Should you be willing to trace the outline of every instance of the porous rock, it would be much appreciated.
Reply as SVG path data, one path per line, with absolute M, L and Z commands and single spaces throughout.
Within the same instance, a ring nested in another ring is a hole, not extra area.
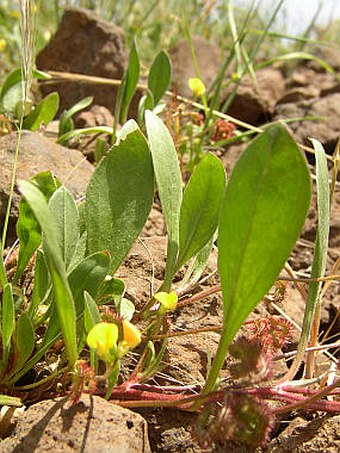
M 289 124 L 296 140 L 306 145 L 310 146 L 309 137 L 316 138 L 323 144 L 327 151 L 332 152 L 340 134 L 340 123 L 334 119 L 340 117 L 340 93 L 334 93 L 324 97 L 307 100 L 296 103 L 291 103 L 281 104 L 276 107 L 276 112 L 274 120 L 278 120 L 284 118 L 320 117 L 320 119 L 314 120 L 299 121 Z
M 67 398 L 59 398 L 40 402 L 30 407 L 19 420 L 10 437 L 0 442 L 0 453 L 16 452 L 21 453 L 31 452 L 40 453 L 51 452 L 58 453 L 71 452 L 94 453 L 98 452 L 105 453 L 147 453 L 151 451 L 149 445 L 146 421 L 139 415 L 129 410 L 115 405 L 97 396 L 83 395 L 78 403 L 71 405 Z
M 285 84 L 283 76 L 281 72 L 274 68 L 267 68 L 256 71 L 256 78 L 257 88 L 253 80 L 248 74 L 243 78 L 231 103 L 227 111 L 228 114 L 244 122 L 254 125 L 258 125 L 268 120 L 270 120 L 274 112 L 276 102 L 283 96 L 285 88 Z M 222 104 L 224 104 L 234 87 L 234 85 L 230 85 L 226 91 L 222 95 Z
M 70 191 L 76 199 L 80 198 L 85 193 L 87 185 L 93 171 L 92 165 L 86 161 L 82 153 L 76 150 L 72 150 L 59 145 L 37 132 L 22 131 L 18 162 L 17 167 L 16 180 L 26 180 L 41 172 L 51 170 Z M 0 159 L 1 163 L 0 172 L 0 223 L 2 226 L 6 210 L 10 189 L 14 157 L 17 140 L 17 134 L 14 132 L 0 138 Z M 16 185 L 13 200 L 10 218 L 10 226 L 7 239 L 10 244 L 15 236 L 15 226 L 18 216 L 19 193 Z
M 51 70 L 83 74 L 113 79 L 121 79 L 127 64 L 127 59 L 125 47 L 125 35 L 122 29 L 111 22 L 106 21 L 98 16 L 92 11 L 81 8 L 66 8 L 58 29 L 48 44 L 37 56 L 37 67 L 42 70 Z M 60 95 L 60 111 L 71 107 L 77 102 L 87 96 L 94 96 L 94 104 L 106 106 L 110 111 L 114 110 L 117 88 L 113 86 L 81 83 L 76 81 L 71 82 L 41 84 L 41 88 L 44 95 L 56 90 Z

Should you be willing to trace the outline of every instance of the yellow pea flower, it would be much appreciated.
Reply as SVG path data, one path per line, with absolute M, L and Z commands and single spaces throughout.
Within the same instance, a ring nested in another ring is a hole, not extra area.
M 141 333 L 139 329 L 133 324 L 129 321 L 127 320 L 123 320 L 122 324 L 123 328 L 123 340 L 126 345 L 129 349 L 133 349 L 134 348 L 141 343 Z
M 87 337 L 87 343 L 89 347 L 95 349 L 99 357 L 105 361 L 105 362 L 109 362 L 111 358 L 111 351 L 113 347 L 117 344 L 118 338 L 118 328 L 115 324 L 111 323 L 99 322 L 91 329 Z
M 200 97 L 206 92 L 206 88 L 204 84 L 201 79 L 197 78 L 190 78 L 188 82 L 189 88 L 190 88 L 192 92 L 194 97 L 196 98 Z
M 166 312 L 175 310 L 175 309 L 177 305 L 178 299 L 177 293 L 173 291 L 169 293 L 165 292 L 159 292 L 154 295 L 154 298 L 158 301 L 159 301 L 161 305 L 160 310 L 159 310 L 162 315 Z
M 5 39 L 0 39 L 0 52 L 4 51 L 6 48 L 7 44 Z

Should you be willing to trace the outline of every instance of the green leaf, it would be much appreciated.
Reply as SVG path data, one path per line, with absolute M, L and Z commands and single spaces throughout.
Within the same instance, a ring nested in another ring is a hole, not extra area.
M 122 317 L 127 320 L 130 321 L 132 318 L 135 312 L 135 307 L 132 301 L 129 300 L 125 298 L 121 298 L 121 299 L 118 304 L 116 304 L 117 313 Z
M 327 261 L 330 214 L 330 197 L 328 169 L 326 154 L 320 142 L 315 139 L 311 139 L 315 151 L 316 161 L 317 196 L 318 218 L 318 225 L 315 244 L 313 264 L 311 274 L 311 278 L 315 279 L 322 278 L 325 273 Z M 305 309 L 302 330 L 301 338 L 299 343 L 296 357 L 287 376 L 293 377 L 297 371 L 302 360 L 310 337 L 313 320 L 315 312 L 320 310 L 320 295 L 322 287 L 322 282 L 318 281 L 312 281 L 309 285 L 308 297 Z M 311 366 L 308 359 L 307 361 L 308 366 Z
M 179 228 L 180 210 L 182 202 L 182 185 L 180 169 L 176 151 L 170 132 L 160 119 L 152 112 L 147 110 L 145 114 L 146 127 L 151 151 L 162 210 L 167 224 L 168 242 L 167 259 L 164 284 L 164 291 L 169 291 L 174 274 L 179 244 Z
M 57 237 L 61 252 L 63 261 L 67 269 L 68 268 L 76 248 L 80 236 L 79 225 L 79 217 L 77 207 L 73 197 L 66 187 L 62 186 L 54 193 L 49 202 L 50 211 L 53 212 L 53 216 L 57 229 Z
M 92 127 L 83 128 L 79 129 L 75 129 L 65 133 L 58 138 L 57 143 L 63 145 L 67 143 L 70 139 L 73 139 L 79 137 L 80 135 L 97 134 L 105 134 L 112 135 L 113 131 L 113 128 L 108 126 L 94 126 Z
M 218 349 L 205 389 L 209 391 L 213 389 L 224 360 L 228 347 L 242 324 L 273 284 L 289 255 L 297 239 L 304 222 L 309 205 L 311 192 L 309 172 L 304 157 L 294 141 L 283 126 L 277 125 L 269 128 L 251 143 L 236 165 L 228 183 L 223 202 L 219 225 L 218 245 L 219 251 L 218 264 L 222 288 L 224 309 L 223 330 Z
M 87 257 L 81 262 L 78 265 L 71 273 L 68 278 L 73 297 L 75 304 L 77 316 L 78 316 L 84 311 L 84 290 L 94 298 L 96 297 L 98 289 L 102 283 L 109 269 L 110 262 L 110 258 L 106 252 L 97 252 Z
M 123 125 L 126 122 L 129 106 L 134 94 L 135 94 L 139 78 L 140 70 L 140 65 L 139 58 L 136 46 L 135 40 L 133 40 L 130 51 L 127 71 L 125 76 L 124 85 L 124 91 L 122 101 L 121 121 Z
M 14 114 L 16 110 L 17 105 L 22 101 L 22 84 L 23 71 L 19 68 L 17 68 L 8 75 L 3 84 L 0 93 L 0 110 L 6 113 L 10 113 Z M 52 77 L 42 71 L 34 70 L 32 74 L 34 78 L 41 79 L 48 79 Z
M 25 199 L 21 199 L 19 203 L 19 216 L 16 229 L 20 245 L 19 250 L 17 271 L 13 280 L 15 284 L 19 279 L 26 267 L 29 261 L 38 247 L 41 241 L 41 229 L 31 208 Z M 60 188 L 60 183 L 58 179 L 52 175 L 50 171 L 46 171 L 36 175 L 30 180 L 43 194 L 48 201 L 59 186 Z
M 23 124 L 23 128 L 33 131 L 39 130 L 42 125 L 48 125 L 52 121 L 56 114 L 58 110 L 59 106 L 59 95 L 57 92 L 53 92 L 44 98 L 25 118 Z
M 36 262 L 34 272 L 34 286 L 31 301 L 28 312 L 28 313 L 32 320 L 36 313 L 36 311 L 39 305 L 45 298 L 50 284 L 50 279 L 43 252 L 39 249 L 36 254 Z
M 14 407 L 22 407 L 23 405 L 23 404 L 20 398 L 16 397 L 12 397 L 7 395 L 0 394 L 0 405 L 2 405 Z
M 1 323 L 2 345 L 3 350 L 2 357 L 3 361 L 6 362 L 10 348 L 11 340 L 14 331 L 15 325 L 15 310 L 11 284 L 6 284 L 3 290 L 1 312 Z
M 97 295 L 97 299 L 98 303 L 103 304 L 109 300 L 111 301 L 113 299 L 116 306 L 118 306 L 124 294 L 125 290 L 125 286 L 124 281 L 120 279 L 107 276 L 105 280 L 100 287 Z
M 29 316 L 24 311 L 19 318 L 17 324 L 17 330 L 15 338 L 15 343 L 17 358 L 15 365 L 16 370 L 23 366 L 31 356 L 35 346 L 35 338 L 32 323 Z
M 59 122 L 59 126 L 58 137 L 59 137 L 64 134 L 71 131 L 73 129 L 73 125 L 72 116 L 76 113 L 86 108 L 92 103 L 93 99 L 94 98 L 90 96 L 84 98 L 78 102 L 69 109 L 64 111 L 63 112 L 60 116 Z
M 149 72 L 148 81 L 148 89 L 152 92 L 154 100 L 154 105 L 157 105 L 168 88 L 171 81 L 172 72 L 172 68 L 170 59 L 167 53 L 163 50 L 158 53 L 158 54 L 153 62 Z
M 109 251 L 111 258 L 111 273 L 116 270 L 126 255 L 145 224 L 152 205 L 154 193 L 154 179 L 150 151 L 146 140 L 135 122 L 131 120 L 124 126 L 119 143 L 111 148 L 107 155 L 97 166 L 92 176 L 87 189 L 86 210 L 87 220 L 88 248 L 90 253 L 105 250 Z M 134 130 L 124 137 L 124 128 L 131 128 L 132 124 Z
M 77 359 L 76 335 L 75 308 L 72 294 L 70 290 L 62 257 L 58 241 L 58 233 L 50 211 L 43 194 L 32 184 L 23 180 L 20 184 L 20 189 L 33 211 L 44 234 L 44 238 L 43 242 L 45 254 L 46 262 L 49 269 L 53 285 L 55 301 L 59 320 L 65 343 L 70 364 L 72 366 Z
M 223 166 L 219 159 L 212 154 L 207 154 L 200 162 L 192 176 L 185 190 L 180 215 L 179 240 L 179 254 L 176 267 L 178 269 L 201 250 L 213 235 L 217 227 L 220 209 L 225 187 L 225 174 Z
M 91 330 L 93 326 L 99 322 L 100 322 L 100 314 L 97 305 L 91 295 L 85 291 L 84 294 L 85 307 L 84 320 L 84 325 L 86 333 L 87 333 Z

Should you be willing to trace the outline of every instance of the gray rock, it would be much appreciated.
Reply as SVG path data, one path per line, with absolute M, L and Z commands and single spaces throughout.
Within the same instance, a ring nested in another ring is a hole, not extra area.
M 93 12 L 80 8 L 69 8 L 65 11 L 59 27 L 49 43 L 37 56 L 37 67 L 42 70 L 52 70 L 83 74 L 121 80 L 127 63 L 127 57 L 125 49 L 125 39 L 123 30 L 112 23 L 102 19 Z M 106 106 L 111 112 L 114 110 L 117 88 L 105 85 L 98 85 L 75 82 L 41 84 L 41 88 L 44 95 L 57 90 L 61 96 L 60 111 L 69 108 L 86 96 L 94 96 L 94 104 Z
M 22 179 L 26 180 L 38 173 L 44 171 L 51 170 L 72 193 L 77 199 L 85 194 L 87 184 L 91 176 L 93 169 L 92 165 L 86 161 L 81 152 L 63 147 L 55 143 L 37 132 L 22 131 L 18 165 L 17 165 L 16 181 Z M 17 138 L 17 134 L 14 132 L 0 138 L 0 225 L 2 225 L 4 220 L 10 188 L 13 166 L 13 162 Z M 19 194 L 16 186 L 11 211 L 10 226 L 7 238 L 8 242 L 12 242 L 15 236 L 15 226 L 18 215 L 18 210 Z
M 50 452 L 57 453 L 71 452 L 94 453 L 150 453 L 150 448 L 148 438 L 146 421 L 139 415 L 129 410 L 115 405 L 97 396 L 83 395 L 78 403 L 71 405 L 66 398 L 59 398 L 40 402 L 30 407 L 19 420 L 10 437 L 0 442 L 0 453 L 6 453 L 10 452 L 25 453 L 31 452 L 40 453 Z
M 178 88 L 179 94 L 190 98 L 192 95 L 191 91 L 188 86 L 188 79 L 197 77 L 191 51 L 189 42 L 186 40 L 182 40 L 177 43 L 170 53 L 170 57 L 173 65 L 174 75 L 174 81 Z M 215 79 L 221 66 L 221 52 L 219 46 L 211 41 L 195 35 L 192 40 L 200 72 L 201 79 L 208 88 Z

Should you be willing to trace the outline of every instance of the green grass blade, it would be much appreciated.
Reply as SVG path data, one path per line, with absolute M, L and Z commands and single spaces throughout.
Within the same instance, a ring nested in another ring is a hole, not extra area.
M 111 272 L 115 271 L 125 257 L 144 225 L 151 209 L 154 193 L 154 178 L 150 150 L 146 140 L 135 122 L 131 120 L 126 124 L 121 132 L 119 143 L 110 149 L 107 155 L 97 166 L 92 176 L 87 189 L 86 216 L 88 239 L 88 248 L 90 253 L 106 250 L 111 254 Z M 125 134 L 126 129 L 130 132 Z
M 50 210 L 53 214 L 57 229 L 57 237 L 61 252 L 63 261 L 67 269 L 71 261 L 80 237 L 79 218 L 78 210 L 74 198 L 66 187 L 62 186 L 54 193 L 49 202 L 49 206 Z
M 93 96 L 89 96 L 84 98 L 71 107 L 70 109 L 66 110 L 60 115 L 59 124 L 58 136 L 60 137 L 62 135 L 72 130 L 74 126 L 73 123 L 72 116 L 76 113 L 86 108 L 91 104 L 93 100 Z
M 208 153 L 201 161 L 192 175 L 184 193 L 180 214 L 179 237 L 179 252 L 176 267 L 178 269 L 201 250 L 213 235 L 217 227 L 218 219 L 225 186 L 225 174 L 223 166 L 219 159 L 215 155 Z
M 218 264 L 222 288 L 224 309 L 223 322 L 223 329 L 217 353 L 205 388 L 207 392 L 213 389 L 229 346 L 242 324 L 273 284 L 290 253 L 297 239 L 304 222 L 310 201 L 310 177 L 304 157 L 294 141 L 283 126 L 278 125 L 270 128 L 252 142 L 237 163 L 228 183 L 222 207 L 219 225 L 218 245 L 219 249 Z
M 182 202 L 182 185 L 180 169 L 176 151 L 170 132 L 160 119 L 152 112 L 147 110 L 145 114 L 146 128 L 151 151 L 160 200 L 167 226 L 168 240 L 168 247 L 164 286 L 165 291 L 170 290 L 172 279 L 174 275 L 179 243 L 179 228 L 180 210 Z
M 53 286 L 57 312 L 67 351 L 68 357 L 71 367 L 77 359 L 75 312 L 74 303 L 67 279 L 66 272 L 61 253 L 57 237 L 58 237 L 55 224 L 52 218 L 50 210 L 42 193 L 32 184 L 23 180 L 20 184 L 20 189 L 34 213 L 44 234 L 44 247 L 46 260 L 50 273 Z
M 172 67 L 170 59 L 167 53 L 163 50 L 158 53 L 158 54 L 154 60 L 150 69 L 148 80 L 148 88 L 151 92 L 153 94 L 154 106 L 156 106 L 168 88 L 170 84 L 172 75 Z
M 315 151 L 316 161 L 317 194 L 318 222 L 313 262 L 311 276 L 314 279 L 323 277 L 326 269 L 328 248 L 329 225 L 330 213 L 330 196 L 327 160 L 325 152 L 320 142 L 315 139 L 311 139 Z M 310 337 L 313 319 L 315 312 L 320 310 L 320 295 L 322 282 L 312 281 L 309 285 L 308 297 L 304 315 L 301 338 L 299 343 L 296 357 L 285 378 L 286 379 L 293 378 L 297 371 L 301 362 Z M 312 373 L 313 364 L 308 361 L 307 373 Z M 312 363 L 314 359 L 310 359 Z
M 324 60 L 321 59 L 312 54 L 305 52 L 291 52 L 286 54 L 278 55 L 270 59 L 256 65 L 256 70 L 269 66 L 271 66 L 275 63 L 279 61 L 301 60 L 305 60 L 309 61 L 311 60 L 316 62 L 324 69 L 331 74 L 335 73 L 334 69 Z

